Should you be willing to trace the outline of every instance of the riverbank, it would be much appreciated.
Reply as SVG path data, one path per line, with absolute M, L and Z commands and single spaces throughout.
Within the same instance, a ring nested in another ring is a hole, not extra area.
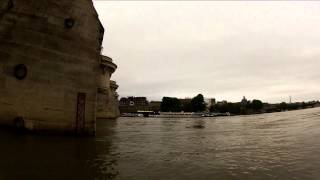
M 228 112 L 223 113 L 207 112 L 197 113 L 193 112 L 187 113 L 189 112 L 162 112 L 144 111 L 140 111 L 133 113 L 125 113 L 121 114 L 121 117 L 143 117 L 162 118 L 193 118 L 212 117 L 231 116 L 244 116 L 262 114 L 267 114 L 280 112 L 293 111 L 308 109 L 319 107 L 320 106 L 315 106 L 313 107 L 309 107 L 302 109 L 281 110 L 269 111 L 252 111 L 245 114 L 232 114 Z

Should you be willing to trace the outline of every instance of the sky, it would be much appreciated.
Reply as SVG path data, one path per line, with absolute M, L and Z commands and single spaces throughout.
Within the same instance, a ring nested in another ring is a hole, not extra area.
M 110 56 L 119 67 L 112 77 L 119 85 L 118 93 L 121 97 L 132 96 L 145 96 L 150 100 L 161 100 L 163 96 L 167 96 L 183 98 L 195 96 L 201 92 L 206 98 L 213 98 L 235 102 L 240 101 L 244 95 L 249 99 L 259 99 L 265 102 L 288 102 L 291 95 L 293 102 L 315 100 L 320 99 L 320 2 L 313 1 L 307 2 L 297 1 L 289 2 L 279 1 L 275 2 L 259 1 L 228 1 L 224 2 L 212 1 L 113 1 L 94 0 L 94 3 L 106 31 L 103 44 L 103 54 Z

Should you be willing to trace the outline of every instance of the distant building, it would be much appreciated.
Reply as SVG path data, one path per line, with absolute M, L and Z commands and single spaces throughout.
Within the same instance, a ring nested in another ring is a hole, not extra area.
M 215 103 L 219 105 L 225 104 L 229 103 L 225 100 L 222 101 L 219 101 Z
M 247 105 L 248 101 L 244 95 L 242 101 L 241 99 L 241 103 L 243 106 Z
M 122 97 L 119 101 L 119 105 L 120 111 L 121 113 L 136 112 L 140 110 L 149 110 L 149 103 L 146 97 L 138 97 L 131 96 L 127 97 Z
M 136 97 L 131 96 L 127 97 L 122 97 L 119 102 L 119 105 L 122 106 L 147 106 L 148 104 L 147 98 L 145 97 Z
M 244 95 L 242 101 L 241 99 L 241 103 L 240 112 L 243 114 L 247 114 L 247 107 L 248 101 Z
M 207 108 L 210 108 L 211 106 L 216 104 L 216 99 L 214 98 L 205 98 L 204 100 L 206 104 Z
M 162 101 L 151 101 L 149 104 L 149 110 L 155 112 L 160 112 L 161 102 Z

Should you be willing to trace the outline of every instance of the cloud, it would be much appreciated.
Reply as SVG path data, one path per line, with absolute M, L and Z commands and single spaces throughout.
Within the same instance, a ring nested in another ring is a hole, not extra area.
M 143 1 L 136 2 L 128 1 L 95 1 L 95 5 L 106 30 L 105 39 L 103 45 L 105 54 L 111 56 L 120 67 L 113 77 L 120 84 L 119 92 L 120 96 L 146 96 L 152 99 L 159 99 L 163 96 L 191 97 L 201 92 L 208 97 L 238 101 L 245 95 L 251 98 L 257 98 L 267 101 L 277 102 L 287 100 L 289 95 L 298 100 L 308 100 L 319 99 L 320 87 L 319 83 L 320 73 L 317 68 L 320 64 L 319 58 L 320 37 L 319 30 L 320 4 L 315 2 L 220 2 L 206 1 L 202 2 L 160 1 L 149 2 Z

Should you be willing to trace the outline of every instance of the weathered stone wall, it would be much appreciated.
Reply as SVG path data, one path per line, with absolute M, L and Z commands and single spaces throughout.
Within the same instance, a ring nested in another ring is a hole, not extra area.
M 118 103 L 116 98 L 111 90 L 107 90 L 102 92 L 100 91 L 98 94 L 97 113 L 97 118 L 102 119 L 114 119 L 119 117 L 120 115 Z
M 117 67 L 112 61 L 112 59 L 106 56 L 102 56 L 101 59 L 100 71 L 100 75 L 98 77 L 98 89 L 97 110 L 97 118 L 102 119 L 112 119 L 116 118 L 120 116 L 119 106 L 118 103 L 116 90 L 118 86 L 115 81 L 110 81 L 112 74 L 116 69 Z
M 39 130 L 50 130 L 73 131 L 76 129 L 77 108 L 77 99 L 78 93 L 86 93 L 85 112 L 85 119 L 84 128 L 82 133 L 94 134 L 95 130 L 97 90 L 98 84 L 96 77 L 100 67 L 100 57 L 101 39 L 103 36 L 103 29 L 100 24 L 98 17 L 91 0 L 0 0 L 0 124 L 4 124 L 13 125 L 13 120 L 17 117 L 22 117 L 25 121 L 25 125 L 28 129 Z M 18 64 L 22 64 L 26 65 L 28 71 L 25 79 L 19 81 L 14 75 L 14 67 Z

